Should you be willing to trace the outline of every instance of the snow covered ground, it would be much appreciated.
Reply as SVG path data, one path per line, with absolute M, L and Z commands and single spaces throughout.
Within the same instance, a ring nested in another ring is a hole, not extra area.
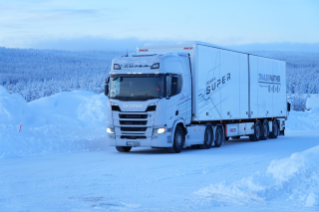
M 207 150 L 193 149 L 186 149 L 179 154 L 170 154 L 160 149 L 137 148 L 126 154 L 117 152 L 114 147 L 105 146 L 106 109 L 104 96 L 84 91 L 62 93 L 27 103 L 19 96 L 8 94 L 4 88 L 0 86 L 0 211 L 152 211 L 319 211 L 319 110 L 315 109 L 305 112 L 291 112 L 286 123 L 286 135 L 264 141 L 251 142 L 245 137 L 238 140 L 230 140 L 220 147 Z

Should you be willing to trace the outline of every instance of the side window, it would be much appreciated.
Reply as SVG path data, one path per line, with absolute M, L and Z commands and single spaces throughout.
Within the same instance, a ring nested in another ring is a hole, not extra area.
M 166 79 L 166 95 L 168 96 L 172 96 L 176 95 L 180 93 L 182 88 L 182 76 L 180 75 L 176 75 L 174 76 L 167 76 Z

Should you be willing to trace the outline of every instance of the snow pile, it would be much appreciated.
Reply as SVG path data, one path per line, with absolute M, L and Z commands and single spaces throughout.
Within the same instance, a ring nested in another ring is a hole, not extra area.
M 306 108 L 309 110 L 316 109 L 314 108 L 319 109 L 319 96 L 313 96 L 309 98 L 308 97 L 306 104 Z
M 103 94 L 97 95 L 91 92 L 85 91 L 64 92 L 50 97 L 47 97 L 28 103 L 18 94 L 10 95 L 4 88 L 0 86 L 0 158 L 16 156 L 21 156 L 37 154 L 42 154 L 50 152 L 64 152 L 84 150 L 92 148 L 99 148 L 106 140 L 106 98 Z
M 303 112 L 299 111 L 293 111 L 289 112 L 288 119 L 285 123 L 286 125 L 286 129 L 288 132 L 291 131 L 319 131 L 319 108 L 318 108 L 311 109 L 313 110 Z
M 254 202 L 259 203 L 264 203 L 268 201 L 281 199 L 287 201 L 291 201 L 292 203 L 301 202 L 306 206 L 313 207 L 319 207 L 319 145 L 303 152 L 291 154 L 291 157 L 272 161 L 269 166 L 266 173 L 260 173 L 258 172 L 252 176 L 233 183 L 229 185 L 223 183 L 215 185 L 211 185 L 196 192 L 199 196 L 209 197 L 211 201 L 224 202 L 228 202 L 242 204 Z

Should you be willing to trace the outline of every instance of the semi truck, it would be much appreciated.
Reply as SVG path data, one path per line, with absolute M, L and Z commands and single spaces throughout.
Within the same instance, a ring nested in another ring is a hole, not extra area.
M 284 135 L 285 124 L 290 106 L 287 102 L 286 91 L 286 66 L 285 62 L 233 50 L 202 42 L 187 42 L 183 44 L 155 46 L 145 46 L 137 48 L 137 53 L 127 55 L 113 59 L 109 76 L 105 81 L 105 95 L 107 95 L 107 141 L 109 146 L 115 146 L 119 152 L 129 152 L 132 147 L 142 147 L 167 148 L 168 152 L 177 153 L 181 152 L 183 148 L 195 146 L 205 149 L 212 147 L 219 147 L 229 138 L 238 139 L 242 136 L 248 136 L 251 141 L 265 140 L 269 138 L 274 139 L 279 135 Z

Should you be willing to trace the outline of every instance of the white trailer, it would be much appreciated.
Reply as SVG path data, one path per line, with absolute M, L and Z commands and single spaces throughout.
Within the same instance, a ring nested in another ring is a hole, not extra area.
M 218 147 L 230 137 L 238 139 L 242 136 L 249 136 L 252 141 L 264 140 L 268 138 L 277 138 L 278 134 L 284 134 L 285 122 L 288 113 L 286 94 L 286 73 L 285 62 L 235 51 L 205 43 L 194 42 L 176 45 L 164 46 L 147 46 L 137 48 L 137 54 L 117 58 L 113 60 L 110 76 L 106 82 L 106 93 L 108 97 L 108 145 L 116 146 L 119 151 L 129 152 L 131 148 L 136 146 L 165 147 L 171 152 L 180 152 L 183 147 L 198 145 L 203 148 Z

